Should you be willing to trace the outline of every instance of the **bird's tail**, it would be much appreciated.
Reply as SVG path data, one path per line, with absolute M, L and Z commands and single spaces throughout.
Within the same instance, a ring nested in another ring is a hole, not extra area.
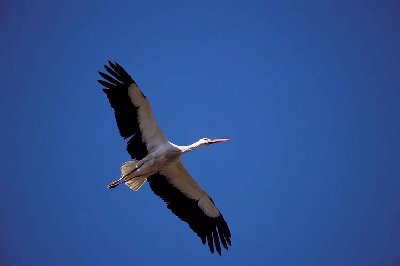
M 135 191 L 138 191 L 143 185 L 147 180 L 147 177 L 136 177 L 130 180 L 125 183 L 128 187 Z
M 131 177 L 130 175 L 137 170 L 137 161 L 133 160 L 134 161 L 129 161 L 124 163 L 121 167 L 121 176 L 125 178 L 126 182 L 125 183 L 128 187 L 135 191 L 138 191 L 146 181 L 148 177 L 139 176 L 135 177 L 133 176 Z
M 139 161 L 133 160 L 125 162 L 124 162 L 121 167 L 121 177 L 126 178 L 130 175 L 136 170 L 137 170 L 137 162 Z

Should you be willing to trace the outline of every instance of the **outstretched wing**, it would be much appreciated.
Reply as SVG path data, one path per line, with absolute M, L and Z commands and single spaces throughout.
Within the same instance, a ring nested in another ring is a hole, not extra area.
M 115 113 L 115 117 L 120 134 L 126 139 L 130 138 L 127 145 L 127 149 L 132 158 L 139 160 L 143 158 L 149 153 L 156 149 L 160 145 L 168 142 L 166 138 L 160 129 L 155 119 L 149 102 L 130 75 L 119 64 L 108 61 L 109 65 L 103 65 L 109 74 L 98 72 L 104 80 L 98 80 L 99 83 L 105 87 L 104 91 Z
M 169 209 L 182 220 L 187 223 L 194 232 L 200 237 L 203 244 L 207 243 L 212 253 L 214 252 L 214 247 L 221 256 L 221 242 L 226 251 L 231 243 L 231 234 L 228 226 L 222 215 L 210 197 L 197 183 L 189 174 L 181 162 L 177 161 L 163 169 L 160 173 L 151 176 L 147 179 L 154 193 L 165 201 Z

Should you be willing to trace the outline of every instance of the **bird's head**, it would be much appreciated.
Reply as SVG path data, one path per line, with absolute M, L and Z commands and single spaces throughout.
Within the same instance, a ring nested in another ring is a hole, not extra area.
M 194 143 L 188 146 L 183 146 L 183 150 L 184 152 L 188 152 L 205 146 L 216 143 L 229 141 L 231 139 L 223 138 L 214 139 L 206 138 L 202 138 L 200 139 Z
M 212 139 L 208 138 L 202 138 L 198 141 L 199 145 L 200 146 L 204 146 L 216 143 L 229 141 L 231 139 L 223 138 Z

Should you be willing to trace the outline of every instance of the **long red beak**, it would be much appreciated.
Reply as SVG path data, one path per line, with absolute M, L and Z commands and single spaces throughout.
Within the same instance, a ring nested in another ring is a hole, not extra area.
M 220 138 L 218 139 L 213 139 L 208 142 L 211 144 L 221 142 L 225 142 L 230 140 L 231 139 L 224 138 Z

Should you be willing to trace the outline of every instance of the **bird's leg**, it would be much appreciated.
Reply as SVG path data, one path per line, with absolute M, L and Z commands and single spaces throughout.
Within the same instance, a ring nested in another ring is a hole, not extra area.
M 124 175 L 119 178 L 119 179 L 112 182 L 108 185 L 108 188 L 111 189 L 116 187 L 121 184 L 126 182 L 135 177 L 127 178 L 127 177 L 134 172 L 138 170 L 139 167 L 137 165 L 132 171 L 127 174 Z
M 123 183 L 125 183 L 131 180 L 132 179 L 146 176 L 144 175 L 137 175 L 135 176 L 129 177 L 127 176 L 125 177 Z

